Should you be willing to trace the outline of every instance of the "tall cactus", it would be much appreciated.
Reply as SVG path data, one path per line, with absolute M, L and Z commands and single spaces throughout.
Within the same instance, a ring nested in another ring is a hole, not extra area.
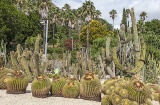
M 135 15 L 134 8 L 131 8 L 131 13 L 130 11 L 132 23 L 133 28 L 134 40 L 134 48 L 136 52 L 134 53 L 136 53 L 135 56 L 135 62 L 136 66 L 140 57 L 140 45 L 138 35 L 137 28 L 136 19 Z

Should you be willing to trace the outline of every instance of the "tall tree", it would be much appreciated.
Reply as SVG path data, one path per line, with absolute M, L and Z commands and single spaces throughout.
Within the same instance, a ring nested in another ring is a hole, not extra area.
M 60 11 L 58 7 L 54 6 L 53 6 L 50 11 L 50 15 L 51 21 L 53 24 L 53 30 L 52 37 L 54 40 L 55 28 L 58 18 L 58 16 Z
M 19 10 L 23 9 L 22 8 L 22 6 L 24 2 L 24 0 L 16 0 L 16 5 Z
M 116 16 L 117 18 L 117 11 L 114 9 L 113 9 L 109 12 L 111 19 L 112 17 L 113 23 L 113 30 L 114 28 L 114 20 Z
M 121 23 L 122 24 L 126 25 L 125 26 L 125 32 L 127 32 L 127 22 L 126 11 L 124 7 L 123 9 L 123 13 Z
M 83 11 L 82 9 L 83 15 L 85 17 L 87 17 L 89 14 L 93 20 L 94 16 L 94 14 L 96 9 L 94 5 L 94 3 L 89 0 L 87 1 L 85 1 L 82 6 Z
M 125 13 L 127 20 L 127 24 L 128 22 L 127 27 L 129 27 L 129 20 L 128 20 L 130 12 L 130 9 L 126 9 Z
M 140 17 L 144 22 L 147 16 L 148 17 L 146 12 L 144 10 L 143 12 L 141 12 Z
M 99 10 L 95 10 L 94 17 L 96 19 L 100 18 L 98 17 L 101 16 L 101 12 Z

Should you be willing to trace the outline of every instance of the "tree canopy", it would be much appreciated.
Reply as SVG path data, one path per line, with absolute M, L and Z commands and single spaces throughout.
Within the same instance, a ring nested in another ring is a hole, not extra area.
M 100 38 L 108 36 L 111 34 L 113 34 L 113 32 L 112 31 L 108 31 L 106 26 L 101 24 L 101 23 L 96 20 L 92 20 L 89 24 L 89 26 L 85 26 L 83 27 L 81 32 L 79 36 L 81 40 L 81 41 L 85 42 L 87 34 L 87 29 L 88 27 L 89 35 L 89 41 L 91 44 L 93 40 L 97 38 Z

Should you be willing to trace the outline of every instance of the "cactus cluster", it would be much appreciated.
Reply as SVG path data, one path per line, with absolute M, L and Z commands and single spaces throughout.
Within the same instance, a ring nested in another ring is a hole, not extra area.
M 81 79 L 80 82 L 80 98 L 88 100 L 100 101 L 101 99 L 101 94 L 100 90 L 101 88 L 101 84 L 99 79 L 96 75 L 91 72 L 86 73 Z
M 153 96 L 155 101 L 159 101 L 160 99 L 160 86 L 157 84 L 147 84 L 147 86 L 150 90 L 151 89 Z
M 128 81 L 116 79 L 117 80 L 114 79 L 110 80 L 109 80 L 103 84 L 102 90 L 104 91 L 106 90 L 105 94 L 101 101 L 101 105 L 137 105 L 141 104 L 152 105 L 151 100 L 152 102 L 152 94 L 150 89 L 142 82 L 138 80 L 134 80 Z

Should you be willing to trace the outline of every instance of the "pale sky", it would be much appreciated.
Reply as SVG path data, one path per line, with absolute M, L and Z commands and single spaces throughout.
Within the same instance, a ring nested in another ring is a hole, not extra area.
M 113 9 L 115 9 L 117 12 L 117 17 L 115 19 L 115 24 L 114 28 L 119 28 L 120 22 L 121 24 L 123 8 L 130 9 L 132 7 L 134 7 L 136 16 L 137 21 L 138 20 L 140 19 L 139 16 L 142 11 L 144 11 L 146 12 L 148 17 L 147 16 L 146 21 L 149 21 L 153 19 L 159 19 L 160 21 L 160 0 L 92 0 L 90 1 L 94 2 L 94 7 L 95 5 L 96 9 L 100 10 L 102 14 L 101 13 L 101 18 L 105 19 L 106 20 L 110 23 L 112 24 L 112 19 L 110 17 L 109 12 Z M 77 9 L 77 8 L 82 6 L 83 2 L 85 2 L 85 0 L 52 0 L 52 1 L 56 6 L 60 7 L 60 8 L 64 6 L 65 3 L 68 3 L 71 7 L 73 9 Z

